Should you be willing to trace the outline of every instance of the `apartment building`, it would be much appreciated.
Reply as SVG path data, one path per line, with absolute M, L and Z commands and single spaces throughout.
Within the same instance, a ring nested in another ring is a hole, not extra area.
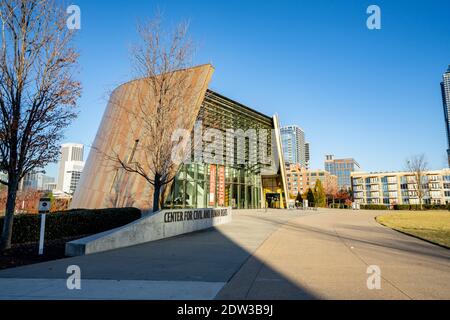
M 353 172 L 351 173 L 353 192 L 355 202 L 361 204 L 382 204 L 386 205 L 403 204 L 419 204 L 418 190 L 419 190 L 415 175 L 410 172 L 387 172 L 375 173 Z M 423 195 L 422 204 L 446 204 L 450 203 L 450 169 L 441 169 L 443 170 L 428 171 L 423 174 L 421 185 L 422 185 Z
M 289 165 L 287 168 L 287 187 L 290 194 L 296 196 L 299 192 L 302 194 L 308 190 L 308 188 L 313 189 L 317 180 L 320 180 L 325 190 L 333 190 L 338 191 L 338 179 L 336 175 L 332 175 L 328 172 L 324 170 L 319 169 L 315 170 L 309 170 L 298 164 L 293 165 Z

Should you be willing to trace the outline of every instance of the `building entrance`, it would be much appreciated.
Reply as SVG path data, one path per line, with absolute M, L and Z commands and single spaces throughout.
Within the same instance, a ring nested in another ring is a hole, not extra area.
M 278 193 L 266 193 L 266 203 L 268 208 L 272 208 L 277 209 L 281 208 L 280 203 L 280 194 Z

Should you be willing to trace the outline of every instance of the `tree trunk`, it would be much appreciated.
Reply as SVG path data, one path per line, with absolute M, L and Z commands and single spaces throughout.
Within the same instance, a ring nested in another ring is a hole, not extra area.
M 2 234 L 0 241 L 0 251 L 4 251 L 11 248 L 11 244 L 13 224 L 15 209 L 15 205 L 17 193 L 18 185 L 18 181 L 17 177 L 13 177 L 10 182 L 7 193 L 7 198 L 3 229 Z
M 153 212 L 155 212 L 159 211 L 159 204 L 161 187 L 160 176 L 159 174 L 155 174 L 154 185 L 153 204 Z

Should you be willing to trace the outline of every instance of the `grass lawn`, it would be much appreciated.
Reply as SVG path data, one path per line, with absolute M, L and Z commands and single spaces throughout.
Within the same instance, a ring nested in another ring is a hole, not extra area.
M 439 244 L 450 248 L 450 211 L 436 211 L 414 212 L 397 213 L 381 215 L 376 218 L 379 223 L 396 230 Z

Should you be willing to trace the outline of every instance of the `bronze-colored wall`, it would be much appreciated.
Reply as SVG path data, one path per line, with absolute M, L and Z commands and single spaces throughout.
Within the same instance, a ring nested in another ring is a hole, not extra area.
M 78 186 L 73 198 L 71 208 L 101 208 L 134 206 L 145 210 L 152 207 L 152 188 L 143 178 L 136 174 L 132 174 L 117 170 L 114 162 L 108 159 L 108 155 L 112 149 L 123 159 L 129 156 L 133 149 L 135 140 L 140 139 L 140 130 L 143 126 L 136 117 L 130 117 L 130 114 L 138 110 L 139 106 L 139 95 L 146 90 L 146 79 L 140 79 L 123 84 L 112 93 L 96 136 Z M 191 131 L 193 128 L 211 78 L 214 68 L 208 64 L 176 72 L 189 77 L 189 92 L 185 93 L 186 105 L 182 114 L 173 114 L 168 121 L 175 121 L 180 124 L 180 127 Z M 136 153 L 136 160 L 142 159 L 143 155 Z M 118 179 L 121 183 L 112 183 Z

